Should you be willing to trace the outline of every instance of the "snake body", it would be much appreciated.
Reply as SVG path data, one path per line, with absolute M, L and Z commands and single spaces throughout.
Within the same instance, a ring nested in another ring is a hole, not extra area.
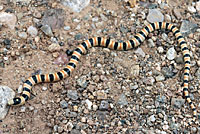
M 155 30 L 159 30 L 161 29 L 168 30 L 172 31 L 178 42 L 181 48 L 184 60 L 184 70 L 183 89 L 183 93 L 193 112 L 193 120 L 195 120 L 197 115 L 197 112 L 195 107 L 189 95 L 188 88 L 189 75 L 190 67 L 190 55 L 189 50 L 187 46 L 187 44 L 180 32 L 179 29 L 172 24 L 164 22 L 157 22 L 149 24 L 145 27 L 139 32 L 130 40 L 123 42 L 116 42 L 110 39 L 106 39 L 101 37 L 96 37 L 86 40 L 79 45 L 77 47 L 73 52 L 70 60 L 66 67 L 62 70 L 58 72 L 49 74 L 40 74 L 29 77 L 24 83 L 23 86 L 23 91 L 21 95 L 21 96 L 13 98 L 13 99 L 8 101 L 8 105 L 21 105 L 25 103 L 30 97 L 30 93 L 33 86 L 36 84 L 44 82 L 53 82 L 61 80 L 69 76 L 73 71 L 76 67 L 80 60 L 81 56 L 81 55 L 86 54 L 87 50 L 92 47 L 103 47 L 111 49 L 124 51 L 132 49 L 138 46 L 145 40 L 149 33 Z

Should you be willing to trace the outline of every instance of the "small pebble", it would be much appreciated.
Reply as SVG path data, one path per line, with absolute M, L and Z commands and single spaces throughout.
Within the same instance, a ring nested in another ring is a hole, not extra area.
M 95 112 L 98 108 L 98 106 L 97 105 L 93 105 L 93 109 Z
M 149 118 L 151 122 L 155 122 L 156 120 L 155 115 L 151 115 Z
M 68 31 L 69 30 L 71 29 L 70 26 L 64 26 L 64 30 Z
M 48 88 L 43 86 L 42 89 L 44 91 L 48 90 L 46 89 Z
M 68 107 L 68 103 L 64 100 L 63 99 L 60 103 L 61 107 L 64 109 Z
M 196 11 L 196 9 L 192 6 L 188 6 L 188 11 L 192 13 L 195 13 Z
M 168 130 L 169 128 L 169 126 L 168 125 L 164 125 L 163 128 L 163 130 Z
M 82 117 L 81 120 L 81 122 L 85 123 L 86 122 L 86 118 L 84 117 Z
M 20 32 L 19 31 L 18 36 L 23 39 L 27 39 L 28 36 L 26 32 Z
M 38 33 L 38 32 L 37 28 L 33 26 L 29 26 L 27 29 L 27 33 L 31 35 L 32 37 L 36 37 Z
M 147 16 L 147 20 L 151 23 L 158 22 L 162 22 L 164 19 L 164 15 L 157 9 L 149 9 L 149 14 Z
M 166 78 L 162 75 L 158 75 L 157 77 L 156 75 L 156 81 L 158 82 L 166 80 L 164 79 Z
M 161 54 L 165 51 L 164 50 L 162 46 L 160 46 L 156 49 L 159 51 L 157 52 Z
M 155 44 L 153 40 L 152 39 L 148 39 L 148 44 L 150 48 L 151 46 L 151 48 L 155 47 Z
M 175 51 L 174 47 L 170 47 L 172 48 L 168 49 L 166 56 L 167 56 L 168 60 L 172 60 L 176 58 L 177 54 L 176 49 Z
M 91 101 L 87 99 L 86 101 L 85 99 L 86 105 L 87 103 L 87 107 L 90 111 L 91 110 L 92 104 L 92 102 Z
M 79 98 L 78 95 L 77 91 L 75 90 L 68 90 L 67 93 L 67 97 L 73 100 L 77 100 Z
M 49 25 L 43 25 L 41 28 L 42 31 L 48 36 L 52 37 L 53 35 L 51 28 Z
M 101 91 L 97 91 L 97 100 L 103 100 L 107 99 L 107 94 L 105 92 Z
M 25 112 L 26 111 L 26 107 L 24 106 L 23 105 L 20 109 L 20 112 Z
M 49 51 L 51 52 L 60 51 L 61 48 L 59 44 L 55 43 L 52 43 L 48 48 Z
M 119 98 L 117 103 L 120 105 L 125 106 L 123 105 L 128 105 L 127 99 L 125 95 L 123 94 L 121 94 Z
M 172 98 L 171 101 L 171 105 L 175 106 L 177 108 L 181 108 L 184 104 L 185 103 L 185 99 Z
M 200 1 L 198 2 L 196 2 L 196 10 L 199 11 L 200 11 Z
M 109 106 L 109 103 L 107 101 L 103 100 L 104 101 L 101 101 L 99 108 L 101 110 L 108 110 Z
M 139 56 L 145 57 L 145 54 L 143 50 L 141 49 L 143 48 L 139 48 L 135 50 L 135 53 L 141 55 Z

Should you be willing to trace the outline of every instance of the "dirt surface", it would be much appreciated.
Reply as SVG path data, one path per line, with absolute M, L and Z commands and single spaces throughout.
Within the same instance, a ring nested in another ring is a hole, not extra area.
M 109 50 L 105 48 L 91 48 L 86 55 L 82 56 L 80 63 L 70 77 L 55 83 L 47 83 L 39 84 L 33 87 L 31 98 L 25 105 L 16 107 L 11 107 L 8 114 L 5 119 L 0 122 L 0 134 L 17 134 L 22 133 L 27 134 L 72 133 L 70 134 L 110 133 L 134 133 L 139 134 L 144 133 L 148 134 L 152 133 L 161 134 L 173 133 L 177 134 L 182 133 L 200 133 L 200 127 L 194 124 L 190 125 L 192 115 L 192 111 L 182 95 L 182 75 L 184 64 L 180 62 L 176 59 L 168 60 L 166 54 L 169 49 L 174 46 L 178 58 L 182 59 L 180 49 L 172 33 L 167 32 L 167 37 L 171 41 L 166 41 L 162 31 L 156 32 L 150 34 L 147 40 L 138 48 L 127 52 Z M 167 4 L 161 5 L 158 1 L 150 0 L 151 1 L 138 2 L 134 8 L 130 8 L 128 2 L 121 0 L 92 0 L 88 6 L 79 13 L 72 12 L 69 7 L 63 6 L 61 2 L 54 0 L 39 0 L 31 1 L 27 4 L 16 3 L 11 1 L 1 0 L 0 5 L 4 8 L 0 11 L 14 14 L 17 18 L 15 29 L 11 30 L 6 25 L 2 25 L 0 29 L 0 85 L 7 85 L 19 94 L 18 88 L 31 75 L 39 73 L 49 73 L 61 70 L 66 65 L 58 65 L 53 63 L 57 58 L 68 49 L 72 50 L 85 39 L 96 36 L 111 38 L 119 41 L 131 39 L 135 33 L 136 33 L 148 23 L 147 17 L 151 8 L 157 7 L 164 16 L 164 21 L 170 22 L 180 28 L 183 20 L 187 20 L 195 24 L 200 25 L 200 12 L 196 7 L 197 2 L 189 3 L 180 2 L 175 4 L 169 0 Z M 200 27 L 190 33 L 184 37 L 188 43 L 192 56 L 192 62 L 190 87 L 191 97 L 198 111 L 200 112 L 199 97 L 200 99 L 199 83 L 200 73 L 197 72 L 200 65 L 199 57 L 200 35 Z M 41 26 L 49 22 L 52 28 L 53 37 L 48 36 L 41 30 Z M 38 30 L 38 34 L 34 38 L 27 32 L 28 26 L 33 26 Z M 48 47 L 54 43 L 60 44 L 60 49 L 50 52 Z M 45 12 L 52 10 L 51 18 L 44 22 L 45 16 Z M 18 32 L 24 32 L 28 34 L 26 39 L 20 38 Z M 5 38 L 11 41 L 9 49 L 5 44 Z M 92 109 L 88 108 L 87 99 L 92 103 Z M 191 6 L 197 11 L 194 13 L 187 8 Z M 154 46 L 149 45 L 150 39 L 154 40 Z M 159 46 L 164 50 L 161 54 L 159 51 Z M 66 102 L 66 107 L 62 107 L 62 102 Z M 69 30 L 64 29 L 65 26 L 70 26 Z M 173 98 L 177 99 L 178 103 L 172 101 Z M 138 50 L 142 48 L 143 54 Z M 57 10 L 58 8 L 60 12 L 56 15 Z M 163 81 L 160 77 L 164 77 Z

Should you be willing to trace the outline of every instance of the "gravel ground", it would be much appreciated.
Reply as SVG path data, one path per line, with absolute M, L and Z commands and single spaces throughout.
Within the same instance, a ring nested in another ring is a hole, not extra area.
M 172 33 L 168 31 L 155 31 L 149 35 L 148 39 L 139 47 L 130 51 L 115 51 L 104 48 L 91 48 L 86 56 L 82 56 L 80 64 L 73 73 L 72 76 L 56 83 L 45 83 L 34 86 L 31 98 L 25 105 L 17 107 L 11 107 L 5 119 L 0 120 L 0 134 L 13 134 L 26 133 L 37 134 L 41 133 L 68 134 L 112 133 L 137 134 L 161 134 L 200 133 L 200 127 L 194 124 L 190 124 L 192 117 L 192 111 L 182 95 L 183 71 L 183 61 L 181 51 Z M 200 62 L 199 58 L 200 54 L 200 2 L 195 2 L 187 3 L 183 1 L 175 0 L 168 0 L 168 3 L 163 3 L 159 0 L 141 1 L 132 9 L 127 1 L 119 0 L 91 0 L 88 6 L 78 13 L 73 11 L 58 0 L 11 0 L 13 1 L 1 0 L 0 6 L 0 85 L 6 85 L 15 90 L 16 93 L 20 93 L 21 85 L 27 78 L 33 74 L 54 72 L 62 69 L 64 65 L 70 58 L 64 54 L 67 49 L 73 50 L 82 41 L 91 37 L 98 36 L 110 38 L 120 41 L 130 39 L 142 28 L 150 22 L 159 21 L 164 21 L 172 23 L 179 28 L 185 37 L 191 52 L 191 72 L 189 86 L 191 99 L 193 100 L 198 112 L 200 112 L 200 105 L 199 101 L 200 95 L 199 83 L 200 77 Z M 5 18 L 5 22 L 1 16 L 3 14 L 10 16 Z

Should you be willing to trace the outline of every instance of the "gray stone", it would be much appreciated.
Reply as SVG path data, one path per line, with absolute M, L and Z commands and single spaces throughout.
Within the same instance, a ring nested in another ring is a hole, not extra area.
M 54 30 L 55 29 L 63 28 L 65 24 L 64 23 L 66 15 L 65 11 L 62 9 L 49 9 L 44 12 L 44 17 L 43 15 L 42 20 L 41 22 L 43 26 L 47 25 L 52 29 Z
M 183 21 L 180 28 L 180 32 L 185 36 L 189 35 L 190 33 L 194 33 L 198 27 L 198 25 L 189 21 L 185 20 L 183 20 Z
M 147 16 L 147 20 L 151 23 L 158 22 L 162 22 L 164 19 L 164 15 L 157 9 L 149 9 L 149 14 Z
M 185 99 L 172 98 L 171 102 L 171 106 L 172 105 L 177 108 L 181 108 L 184 104 L 185 103 Z
M 109 103 L 107 101 L 103 100 L 104 101 L 101 101 L 99 108 L 99 110 L 108 110 L 109 106 Z
M 53 35 L 51 28 L 49 25 L 43 25 L 41 28 L 42 31 L 48 36 L 52 37 Z
M 160 95 L 156 97 L 156 101 L 160 103 L 166 103 L 167 101 L 166 97 L 164 96 L 160 96 Z
M 79 40 L 83 38 L 84 37 L 83 34 L 79 33 L 75 35 L 75 40 Z
M 77 83 L 80 87 L 85 88 L 87 87 L 88 83 L 86 79 L 88 77 L 84 76 L 81 76 L 78 80 L 77 78 Z
M 169 41 L 167 40 L 169 39 L 167 34 L 165 32 L 164 34 L 163 32 L 162 37 L 165 41 Z
M 68 103 L 64 100 L 63 100 L 61 101 L 60 102 L 60 106 L 64 109 L 68 107 Z
M 65 116 L 68 117 L 77 117 L 77 113 L 76 112 L 72 112 L 68 109 L 65 109 Z
M 125 95 L 123 94 L 121 94 L 119 98 L 117 104 L 118 102 L 118 104 L 123 106 L 128 105 L 127 99 Z
M 197 128 L 196 127 L 192 127 L 191 129 L 192 133 L 196 133 L 197 132 Z
M 135 53 L 141 55 L 139 56 L 145 57 L 145 54 L 143 50 L 141 49 L 143 48 L 139 48 L 135 50 Z
M 120 31 L 123 33 L 127 33 L 128 31 L 129 30 L 125 27 L 124 26 L 120 26 Z
M 171 67 L 163 67 L 161 71 L 163 75 L 167 78 L 171 78 L 176 74 L 173 72 L 173 68 Z
M 78 99 L 78 95 L 76 90 L 68 90 L 67 95 L 67 97 L 73 100 L 77 100 Z
M 196 77 L 197 75 L 197 79 L 200 79 L 200 69 L 199 67 L 195 74 Z
M 182 64 L 184 63 L 183 56 L 182 55 L 176 56 L 175 60 L 177 62 L 175 63 Z
M 9 87 L 0 85 L 0 120 L 4 119 L 8 111 L 8 109 L 7 104 L 9 100 L 14 98 L 15 94 L 15 92 L 10 88 Z
M 70 133 L 71 134 L 82 134 L 79 130 L 75 129 L 72 129 Z

